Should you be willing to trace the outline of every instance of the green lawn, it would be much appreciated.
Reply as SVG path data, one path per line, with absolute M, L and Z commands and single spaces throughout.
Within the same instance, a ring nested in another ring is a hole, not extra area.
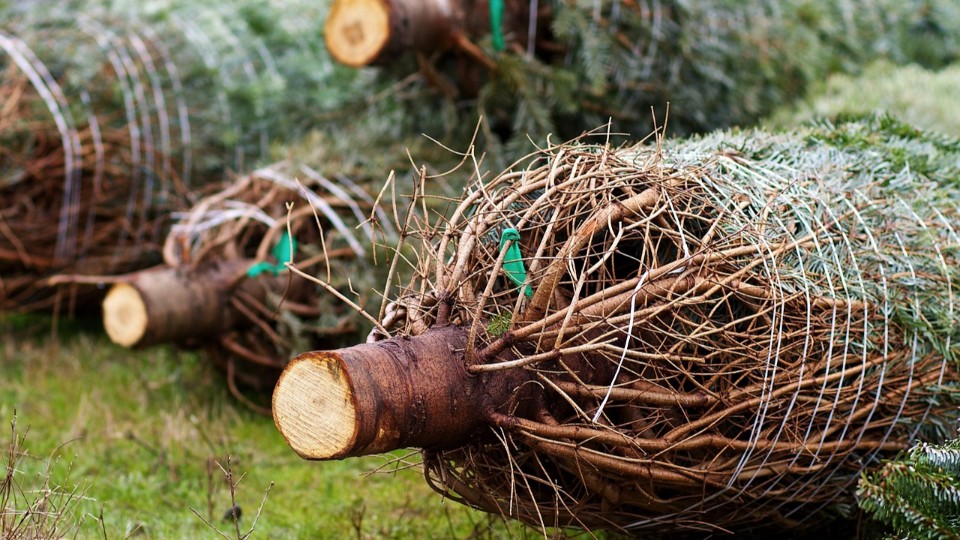
M 94 328 L 65 328 L 53 339 L 49 319 L 0 318 L 0 418 L 7 427 L 17 411 L 17 432 L 26 433 L 26 455 L 18 461 L 16 483 L 24 489 L 23 499 L 37 498 L 49 465 L 53 485 L 67 491 L 78 489 L 83 498 L 69 506 L 63 524 L 79 523 L 78 537 L 192 538 L 217 536 L 191 509 L 212 521 L 232 538 L 237 536 L 232 524 L 220 519 L 231 506 L 228 485 L 219 467 L 230 455 L 234 474 L 243 476 L 235 495 L 243 511 L 241 531 L 248 531 L 267 486 L 274 483 L 252 537 L 267 538 L 449 538 L 526 536 L 531 532 L 514 523 L 505 523 L 445 500 L 428 488 L 414 468 L 393 473 L 366 475 L 389 461 L 379 457 L 324 463 L 303 462 L 287 448 L 270 418 L 258 416 L 235 403 L 218 373 L 206 362 L 203 354 L 166 348 L 134 352 L 114 346 Z M 10 429 L 5 428 L 0 440 L 6 449 Z

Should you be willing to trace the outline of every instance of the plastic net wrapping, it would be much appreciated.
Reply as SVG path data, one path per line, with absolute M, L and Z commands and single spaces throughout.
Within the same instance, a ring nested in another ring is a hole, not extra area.
M 527 370 L 529 400 L 518 400 L 508 413 L 490 413 L 491 429 L 466 447 L 424 451 L 427 482 L 449 498 L 541 527 L 571 526 L 663 531 L 664 526 L 699 531 L 810 523 L 811 518 L 850 511 L 859 472 L 919 440 L 941 440 L 956 428 L 958 284 L 960 143 L 880 118 L 773 134 L 757 131 L 720 133 L 697 139 L 619 148 L 580 142 L 547 146 L 495 177 L 474 181 L 458 209 L 436 230 L 425 228 L 414 277 L 387 311 L 389 331 L 402 335 L 420 334 L 438 323 L 467 328 L 466 363 L 478 375 L 509 369 Z
M 190 206 L 192 191 L 230 171 L 246 171 L 267 158 L 272 143 L 302 132 L 304 115 L 296 108 L 312 104 L 304 98 L 333 72 L 314 32 L 290 13 L 237 1 L 212 8 L 173 3 L 161 10 L 134 6 L 74 5 L 64 2 L 19 4 L 2 13 L 5 22 L 0 28 L 0 142 L 0 268 L 5 279 L 0 284 L 0 309 L 31 309 L 47 307 L 54 301 L 44 278 L 57 274 L 111 275 L 155 264 L 166 225 L 165 214 Z M 330 92 L 318 91 L 316 100 L 331 98 Z
M 816 3 L 803 0 L 658 0 L 581 2 L 529 0 L 529 19 L 503 32 L 507 47 L 500 53 L 490 51 L 491 39 L 485 32 L 477 41 L 497 64 L 479 93 L 479 108 L 499 133 L 512 133 L 514 151 L 526 144 L 528 133 L 537 141 L 551 133 L 572 138 L 613 118 L 614 130 L 642 134 L 651 131 L 651 107 L 661 118 L 669 102 L 672 133 L 685 134 L 756 122 L 779 106 L 801 98 L 832 72 L 856 73 L 870 60 L 885 58 L 899 64 L 916 63 L 937 70 L 960 58 L 960 7 L 952 0 L 824 0 Z M 446 69 L 463 87 L 475 80 Z

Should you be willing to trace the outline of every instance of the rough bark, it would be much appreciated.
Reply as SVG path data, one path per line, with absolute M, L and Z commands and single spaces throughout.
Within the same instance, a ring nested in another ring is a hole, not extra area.
M 337 0 L 333 4 L 325 24 L 325 39 L 330 53 L 338 62 L 355 67 L 387 62 L 396 58 L 407 51 L 429 52 L 450 48 L 462 43 L 464 36 L 476 36 L 489 31 L 489 7 L 486 0 Z
M 216 335 L 231 324 L 232 319 L 228 305 L 229 292 L 241 282 L 252 262 L 242 259 L 191 269 L 160 267 L 132 274 L 127 281 L 114 285 L 103 301 L 103 319 L 105 330 L 113 342 L 126 347 L 139 347 L 168 342 L 181 343 L 206 336 Z M 254 294 L 260 288 L 253 284 L 249 287 Z
M 302 458 L 315 460 L 334 459 L 386 452 L 404 447 L 443 448 L 461 446 L 482 431 L 482 426 L 490 422 L 490 414 L 529 406 L 530 397 L 519 390 L 528 377 L 525 370 L 504 371 L 482 376 L 469 374 L 464 361 L 465 330 L 451 326 L 432 329 L 421 335 L 409 338 L 403 337 L 331 351 L 308 352 L 294 359 L 281 376 L 274 391 L 273 408 L 275 422 L 288 443 Z

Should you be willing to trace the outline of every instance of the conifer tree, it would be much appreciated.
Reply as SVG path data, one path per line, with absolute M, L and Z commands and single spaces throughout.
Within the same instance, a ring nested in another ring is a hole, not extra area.
M 355 99 L 370 78 L 337 66 L 326 56 L 319 27 L 325 5 L 303 1 L 275 4 L 246 0 L 231 0 L 205 5 L 177 0 L 152 4 L 121 0 L 84 2 L 27 0 L 0 7 L 0 178 L 0 309 L 41 309 L 57 303 L 47 278 L 70 282 L 77 276 L 114 275 L 159 263 L 158 248 L 172 211 L 187 209 L 195 199 L 194 191 L 265 163 L 285 141 L 294 140 L 318 125 L 334 123 L 324 115 Z

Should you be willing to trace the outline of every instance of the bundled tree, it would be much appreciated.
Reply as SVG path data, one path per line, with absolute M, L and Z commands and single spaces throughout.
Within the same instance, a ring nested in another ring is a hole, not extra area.
M 374 289 L 386 268 L 376 263 L 385 256 L 383 245 L 396 243 L 397 233 L 386 213 L 399 193 L 408 193 L 424 171 L 413 171 L 403 148 L 429 153 L 438 147 L 421 138 L 397 141 L 367 140 L 379 149 L 378 154 L 351 153 L 348 148 L 360 135 L 346 127 L 335 136 L 314 133 L 284 151 L 285 159 L 236 179 L 223 182 L 186 211 L 175 213 L 172 227 L 163 244 L 164 265 L 107 279 L 114 284 L 103 301 L 103 323 L 108 336 L 119 345 L 138 348 L 164 343 L 204 347 L 226 374 L 230 390 L 243 402 L 262 412 L 270 412 L 261 405 L 264 390 L 271 390 L 282 368 L 297 352 L 321 348 L 332 349 L 357 342 L 372 326 L 357 310 L 379 300 Z M 460 159 L 443 148 L 435 155 L 439 164 Z M 373 169 L 392 171 L 384 178 L 363 176 Z M 288 272 L 287 263 L 295 263 L 296 271 Z M 453 190 L 434 184 L 435 191 Z
M 724 132 L 687 141 L 616 148 L 583 142 L 549 145 L 494 177 L 479 174 L 448 221 L 435 228 L 425 224 L 408 236 L 422 238 L 410 283 L 385 288 L 396 300 L 380 308 L 380 324 L 367 344 L 334 351 L 304 353 L 287 367 L 274 390 L 273 413 L 279 429 L 295 452 L 308 459 L 337 459 L 413 446 L 422 448 L 427 481 L 447 498 L 543 527 L 569 526 L 648 530 L 735 530 L 803 524 L 851 509 L 858 474 L 918 440 L 938 441 L 954 431 L 957 417 L 958 270 L 955 260 L 960 249 L 959 141 L 917 131 L 887 117 L 784 132 Z
M 899 459 L 887 463 L 878 471 L 863 475 L 857 491 L 861 508 L 871 513 L 874 518 L 893 527 L 899 537 L 917 539 L 939 539 L 960 537 L 960 439 L 954 439 L 941 445 L 920 443 Z
M 377 243 L 396 238 L 394 230 L 367 190 L 342 175 L 333 181 L 301 161 L 290 160 L 276 163 L 226 184 L 185 212 L 179 213 L 163 246 L 164 265 L 111 279 L 115 283 L 103 301 L 103 324 L 112 341 L 125 347 L 143 347 L 159 343 L 174 343 L 205 347 L 211 354 L 214 362 L 226 372 L 231 391 L 249 406 L 268 411 L 244 394 L 241 389 L 268 390 L 295 351 L 339 347 L 356 341 L 370 326 L 347 303 L 367 305 L 377 276 L 371 260 Z M 285 265 L 295 261 L 299 272 L 291 274 Z
M 955 136 L 960 136 L 960 111 L 955 105 L 953 94 L 960 85 L 960 62 L 936 71 L 914 65 L 898 66 L 886 61 L 880 61 L 870 65 L 859 75 L 838 74 L 831 77 L 802 102 L 781 108 L 763 123 L 767 125 L 790 126 L 809 121 L 818 117 L 835 117 L 841 115 L 861 115 L 881 112 L 893 115 L 915 126 Z
M 190 193 L 204 184 L 222 179 L 227 171 L 247 171 L 270 155 L 271 144 L 299 134 L 313 121 L 304 113 L 354 98 L 353 75 L 336 70 L 324 51 L 318 31 L 310 22 L 323 14 L 306 2 L 281 8 L 240 0 L 210 7 L 175 1 L 160 7 L 100 3 L 24 2 L 8 8 L 0 34 L 0 259 L 0 309 L 37 309 L 55 304 L 47 279 L 54 275 L 114 274 L 156 264 L 168 212 L 187 208 L 195 200 Z
M 855 71 L 871 58 L 884 57 L 898 63 L 913 62 L 940 68 L 960 55 L 960 7 L 951 0 L 835 0 L 812 2 L 805 0 L 755 0 L 751 2 L 666 0 L 576 2 L 531 0 L 527 2 L 335 0 L 326 25 L 326 39 L 333 57 L 349 65 L 387 64 L 406 51 L 417 51 L 425 78 L 447 96 L 473 97 L 478 92 L 479 108 L 501 131 L 517 134 L 519 141 L 552 133 L 573 136 L 613 118 L 615 131 L 649 132 L 651 106 L 660 111 L 671 102 L 671 128 L 680 134 L 754 122 L 785 102 L 801 97 L 810 85 L 837 71 Z M 453 57 L 435 60 L 435 50 L 455 50 Z M 410 71 L 408 67 L 388 69 L 387 77 Z

